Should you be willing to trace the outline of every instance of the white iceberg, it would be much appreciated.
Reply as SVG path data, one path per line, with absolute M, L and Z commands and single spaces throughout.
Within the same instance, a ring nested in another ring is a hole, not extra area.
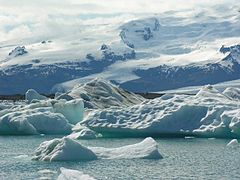
M 162 97 L 151 100 L 145 101 L 140 104 L 125 108 L 110 108 L 102 110 L 96 110 L 89 113 L 80 124 L 89 128 L 105 136 L 123 137 L 156 136 L 168 135 L 173 136 L 190 136 L 213 137 L 228 137 L 233 138 L 240 137 L 240 114 L 238 101 L 232 99 L 208 85 L 203 87 L 196 95 L 165 95 Z
M 60 100 L 46 99 L 47 100 L 34 101 L 36 102 L 25 105 L 16 105 L 9 108 L 3 108 L 0 112 L 0 134 L 11 135 L 22 135 L 27 134 L 25 135 L 40 134 L 71 134 L 73 125 L 82 120 L 84 111 L 83 103 L 81 99 L 77 99 L 69 101 L 64 100 Z
M 68 121 L 62 114 L 56 113 L 50 111 L 49 108 L 38 108 L 34 109 L 30 109 L 19 111 L 8 113 L 5 115 L 0 117 L 0 134 L 13 135 L 23 135 L 44 134 L 67 134 L 71 133 L 71 131 L 72 125 L 68 123 Z
M 30 103 L 34 100 L 45 100 L 48 98 L 44 96 L 39 94 L 38 92 L 33 89 L 29 89 L 25 94 L 25 98 L 28 104 L 29 103 Z
M 58 180 L 96 180 L 96 179 L 87 174 L 84 174 L 83 172 L 75 170 L 65 168 L 61 167 L 60 170 L 60 174 L 57 179 Z
M 81 161 L 101 159 L 137 159 L 135 158 L 142 159 L 161 159 L 162 157 L 158 150 L 158 146 L 156 142 L 151 138 L 145 138 L 142 142 L 117 148 L 92 147 L 86 147 L 82 145 L 78 142 L 74 140 L 67 137 L 60 139 L 55 139 L 41 143 L 37 149 L 33 158 L 33 160 L 48 161 Z

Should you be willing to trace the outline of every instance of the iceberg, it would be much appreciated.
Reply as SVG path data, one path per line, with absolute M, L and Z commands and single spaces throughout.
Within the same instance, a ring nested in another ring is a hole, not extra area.
M 60 170 L 60 174 L 57 179 L 58 180 L 96 180 L 96 179 L 87 174 L 84 174 L 83 172 L 75 170 L 65 168 L 61 167 Z
M 159 98 L 142 102 L 142 103 L 125 108 L 110 108 L 102 110 L 98 109 L 89 113 L 80 124 L 89 128 L 103 135 L 103 137 L 137 137 L 141 136 L 144 137 L 151 136 L 155 137 L 164 136 L 188 136 L 236 138 L 240 137 L 240 120 L 239 103 L 234 99 L 230 98 L 209 85 L 200 88 L 202 89 L 195 95 L 167 94 Z
M 158 146 L 155 140 L 149 137 L 143 140 L 142 142 L 131 145 L 115 148 L 93 147 L 86 147 L 82 145 L 78 142 L 72 139 L 67 137 L 63 137 L 62 139 L 55 139 L 41 143 L 39 147 L 36 150 L 33 160 L 48 161 L 83 161 L 101 159 L 157 159 L 161 159 L 162 157 L 158 150 Z
M 36 96 L 26 96 L 29 97 L 35 97 L 27 99 L 33 103 L 27 104 L 20 104 L 9 106 L 1 106 L 0 115 L 0 134 L 11 135 L 24 135 L 47 134 L 71 134 L 73 125 L 81 121 L 83 118 L 84 108 L 82 99 L 76 99 L 69 101 L 63 100 L 47 99 L 43 98 L 40 100 L 40 96 L 36 98 Z M 29 92 L 35 92 L 30 90 Z M 32 93 L 25 93 L 28 94 Z
M 128 107 L 143 102 L 145 99 L 141 96 L 135 94 L 124 90 L 116 86 L 110 82 L 106 81 L 102 79 L 98 78 L 94 79 L 89 82 L 80 84 L 75 86 L 73 89 L 66 93 L 56 96 L 57 99 L 66 99 L 66 100 L 79 98 L 83 99 L 84 105 L 85 108 L 94 109 L 101 109 L 113 107 Z
M 12 112 L 0 117 L 0 134 L 11 135 L 24 135 L 45 134 L 67 134 L 71 133 L 71 131 L 72 125 L 68 123 L 68 121 L 62 114 L 51 112 L 49 108 L 38 108 L 34 109 L 28 109 L 20 111 Z

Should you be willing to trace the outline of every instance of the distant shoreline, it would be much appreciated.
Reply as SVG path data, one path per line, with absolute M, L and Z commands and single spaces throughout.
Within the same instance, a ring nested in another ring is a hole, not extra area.
M 0 100 L 10 100 L 14 101 L 25 100 L 25 95 L 21 94 L 16 94 L 12 95 L 0 95 Z M 165 94 L 155 93 L 134 93 L 140 95 L 147 99 L 153 99 L 159 97 L 160 97 Z M 49 98 L 54 98 L 55 95 L 54 94 L 50 94 L 46 95 L 47 94 L 41 94 Z
M 0 100 L 9 100 L 14 101 L 25 100 L 25 95 L 19 94 L 16 94 L 12 95 L 0 95 Z M 134 93 L 137 94 L 147 99 L 154 99 L 162 96 L 167 93 Z M 54 94 L 50 94 L 46 95 L 47 94 L 41 94 L 49 98 L 53 99 L 55 96 Z M 189 95 L 193 95 L 195 94 L 175 93 L 169 93 L 172 94 L 182 94 Z
M 14 101 L 25 100 L 25 95 L 19 94 L 16 94 L 12 95 L 0 95 L 0 100 L 10 100 Z M 49 98 L 54 98 L 55 95 L 53 94 L 48 94 L 50 95 L 41 94 Z

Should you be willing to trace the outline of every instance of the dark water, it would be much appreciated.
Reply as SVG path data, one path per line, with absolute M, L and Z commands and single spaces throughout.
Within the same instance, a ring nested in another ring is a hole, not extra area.
M 159 149 L 164 158 L 161 160 L 143 160 L 139 159 L 131 160 L 98 160 L 87 162 L 40 162 L 31 160 L 31 156 L 40 143 L 46 140 L 55 138 L 51 136 L 45 136 L 41 137 L 37 136 L 22 136 L 18 137 L 12 136 L 0 136 L 0 179 L 6 180 L 17 179 L 56 179 L 59 173 L 59 168 L 62 167 L 70 168 L 82 171 L 98 179 L 127 179 L 131 180 L 136 179 L 240 179 L 240 148 L 227 148 L 226 145 L 229 140 L 217 139 L 156 139 L 159 145 Z M 140 141 L 143 139 L 99 139 L 97 140 L 80 140 L 83 144 L 91 146 L 117 147 L 120 146 L 135 143 Z

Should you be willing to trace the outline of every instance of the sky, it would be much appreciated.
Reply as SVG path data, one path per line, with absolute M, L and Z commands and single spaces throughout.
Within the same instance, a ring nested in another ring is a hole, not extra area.
M 168 11 L 179 11 L 188 13 L 200 11 L 204 9 L 220 9 L 226 7 L 240 7 L 240 0 L 199 0 L 201 1 L 193 0 L 141 0 L 110 0 L 52 0 L 0 0 L 0 43 L 9 40 L 40 36 L 49 36 L 56 35 L 73 33 L 81 27 L 81 25 L 91 23 L 91 24 L 104 23 L 118 23 L 141 15 L 167 12 Z

